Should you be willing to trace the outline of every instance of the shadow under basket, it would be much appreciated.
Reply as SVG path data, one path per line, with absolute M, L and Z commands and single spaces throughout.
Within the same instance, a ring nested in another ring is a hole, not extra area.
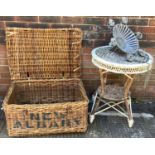
M 38 135 L 62 133 L 77 132 L 85 132 L 87 128 L 87 121 L 88 101 L 83 85 L 80 79 L 64 79 L 60 80 L 25 80 L 13 82 L 5 98 L 4 103 L 4 110 L 6 115 L 7 125 L 8 132 L 9 136 L 19 136 Z

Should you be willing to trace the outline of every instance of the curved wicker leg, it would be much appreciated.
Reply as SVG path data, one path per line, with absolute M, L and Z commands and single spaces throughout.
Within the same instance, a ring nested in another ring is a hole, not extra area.
M 93 103 L 90 115 L 89 116 L 89 122 L 92 124 L 95 118 L 94 111 L 95 113 L 96 102 L 97 96 L 98 94 L 96 90 L 95 96 L 93 98 Z
M 128 123 L 129 127 L 132 127 L 134 123 L 132 111 L 131 103 L 131 99 L 129 96 L 129 98 L 125 100 L 125 103 L 128 116 Z
M 98 94 L 97 90 L 95 94 L 93 97 L 93 105 L 92 106 L 91 113 L 93 113 L 96 106 L 96 102 Z
M 133 127 L 134 121 L 133 119 L 129 120 L 128 118 L 128 125 L 130 128 Z
M 94 114 L 90 114 L 89 117 L 89 122 L 92 124 L 95 118 L 95 115 Z
M 95 118 L 95 114 L 94 114 L 99 106 L 100 100 L 101 99 L 96 99 L 94 105 L 94 107 L 90 114 L 89 119 L 90 123 L 94 123 L 93 122 Z

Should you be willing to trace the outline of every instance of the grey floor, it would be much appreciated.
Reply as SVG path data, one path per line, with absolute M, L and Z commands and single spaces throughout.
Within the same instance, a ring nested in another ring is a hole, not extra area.
M 155 118 L 146 119 L 142 118 L 135 118 L 135 123 L 133 127 L 134 128 L 129 128 L 128 126 L 125 118 L 113 116 L 97 116 L 93 124 L 90 125 L 89 124 L 88 129 L 86 133 L 62 134 L 56 135 L 42 136 L 42 137 L 61 138 L 155 138 Z M 6 127 L 5 119 L 3 115 L 1 113 L 0 120 L 0 138 L 8 138 Z

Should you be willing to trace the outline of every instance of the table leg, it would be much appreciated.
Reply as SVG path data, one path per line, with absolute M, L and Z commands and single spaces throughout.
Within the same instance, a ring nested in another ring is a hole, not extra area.
M 107 79 L 107 71 L 103 70 L 104 69 L 99 69 L 100 76 L 101 84 L 101 94 L 104 94 L 104 89 Z
M 125 100 L 125 104 L 128 115 L 128 123 L 129 127 L 132 127 L 134 123 L 132 111 L 131 103 L 131 99 L 129 96 L 129 98 Z
M 97 99 L 98 93 L 98 91 L 97 91 L 94 97 L 92 109 L 90 114 L 89 119 L 90 123 L 94 123 L 93 122 L 95 118 L 95 114 L 94 114 L 98 108 L 100 103 L 100 99 Z M 107 75 L 107 71 L 103 70 L 104 69 L 99 69 L 101 84 L 101 94 L 105 93 L 104 92 L 104 88 L 106 83 Z
M 134 122 L 132 113 L 131 98 L 129 95 L 129 90 L 133 82 L 134 78 L 128 75 L 125 75 L 127 78 L 125 85 L 125 95 L 124 93 L 125 99 L 125 105 L 128 116 L 128 123 L 129 127 L 132 127 Z

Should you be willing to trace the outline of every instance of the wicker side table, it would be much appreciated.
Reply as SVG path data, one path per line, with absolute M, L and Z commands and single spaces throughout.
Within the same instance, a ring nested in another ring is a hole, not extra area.
M 129 62 L 124 59 L 124 55 L 120 55 L 116 53 L 111 52 L 111 54 L 109 51 L 110 47 L 108 46 L 102 46 L 104 47 L 99 47 L 94 49 L 92 52 L 92 61 L 95 66 L 99 68 L 101 84 L 99 88 L 97 90 L 93 98 L 93 104 L 90 115 L 90 122 L 91 124 L 94 120 L 96 115 L 100 113 L 104 112 L 110 109 L 112 109 L 118 112 L 122 115 L 127 118 L 129 127 L 132 127 L 134 122 L 133 117 L 131 104 L 130 89 L 134 79 L 134 75 L 144 73 L 148 71 L 152 68 L 153 58 L 150 54 L 146 53 L 147 54 L 149 58 L 147 63 L 133 63 Z M 112 73 L 124 75 L 126 78 L 125 82 L 123 86 L 121 86 L 115 83 L 116 84 L 107 84 L 107 74 L 108 72 L 112 72 Z

